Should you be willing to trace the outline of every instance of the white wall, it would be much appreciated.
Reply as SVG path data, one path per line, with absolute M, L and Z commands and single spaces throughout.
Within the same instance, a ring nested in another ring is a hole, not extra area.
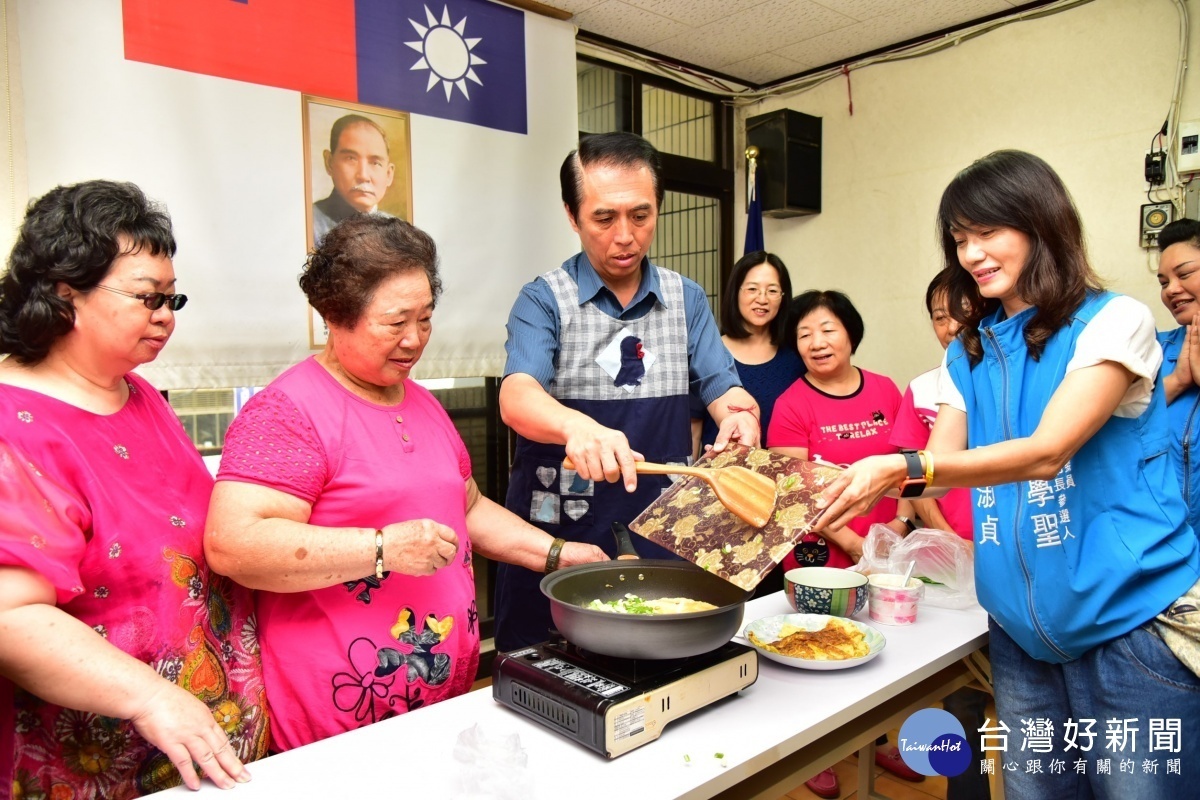
M 0 60 L 0 153 L 0 254 L 8 254 L 15 239 L 16 231 L 23 217 L 25 204 L 28 196 L 24 125 L 23 120 L 24 99 L 20 79 L 20 50 L 16 9 L 14 4 L 0 0 L 0 27 L 3 31 L 3 56 Z
M 810 288 L 838 288 L 848 293 L 866 320 L 866 334 L 855 363 L 893 377 L 900 385 L 941 358 L 923 307 L 924 289 L 941 265 L 933 222 L 942 190 L 957 171 L 997 148 L 1026 149 L 1046 159 L 1065 180 L 1083 217 L 1093 263 L 1110 287 L 1149 304 L 1162 328 L 1175 325 L 1161 305 L 1153 268 L 1138 243 L 1140 205 L 1146 202 L 1142 171 L 1144 152 L 1167 114 L 1178 55 L 1178 16 L 1169 0 L 1100 0 L 1044 19 L 1013 24 L 932 56 L 870 67 L 851 73 L 854 115 L 848 115 L 846 80 L 836 79 L 806 93 L 767 101 L 739 110 L 737 128 L 744 131 L 744 118 L 784 107 L 823 117 L 823 211 L 814 217 L 764 221 L 766 245 L 788 264 L 797 292 Z M 1200 85 L 1194 75 L 1185 86 L 1182 120 L 1200 118 Z M 1191 64 L 1200 66 L 1200 9 L 1191 1 Z M 737 240 L 743 237 L 744 215 L 739 214 Z M 739 173 L 739 204 L 745 180 Z
M 296 283 L 306 250 L 300 94 L 124 60 L 120 0 L 7 0 L 18 9 L 29 193 L 32 198 L 57 185 L 92 178 L 130 179 L 170 208 L 180 245 L 175 265 L 180 287 L 192 300 L 178 318 L 177 333 L 159 361 L 140 371 L 162 388 L 261 384 L 308 354 L 306 303 Z M 499 374 L 503 364 L 504 321 L 521 283 L 556 265 L 579 248 L 558 201 L 557 166 L 577 141 L 574 36 L 572 26 L 532 14 L 525 14 L 529 134 L 525 136 L 417 115 L 411 117 L 414 222 L 432 235 L 440 248 L 445 290 L 435 318 L 435 332 L 417 373 L 421 377 Z

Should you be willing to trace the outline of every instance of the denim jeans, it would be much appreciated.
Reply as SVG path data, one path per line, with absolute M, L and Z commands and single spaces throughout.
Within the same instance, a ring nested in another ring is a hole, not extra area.
M 1009 729 L 1006 734 L 985 732 L 984 737 L 1007 736 L 1005 752 L 996 753 L 1003 768 L 1005 793 L 1010 800 L 1084 800 L 1091 798 L 1118 800 L 1170 800 L 1200 795 L 1200 679 L 1179 661 L 1157 635 L 1143 626 L 1097 647 L 1066 664 L 1052 664 L 1032 659 L 993 620 L 989 620 L 991 657 L 997 713 Z M 1096 734 L 1089 750 L 1086 736 L 1074 736 L 1077 746 L 1068 747 L 1066 721 L 1075 720 L 1082 732 L 1088 719 L 1096 721 L 1090 730 Z M 1123 750 L 1109 739 L 1110 720 L 1127 720 L 1126 730 L 1136 728 L 1136 733 L 1126 737 Z M 1164 720 L 1168 728 L 1178 722 L 1180 729 L 1176 734 L 1151 732 L 1151 720 Z M 1047 720 L 1053 728 L 1051 736 L 1043 736 L 1049 729 L 1031 730 L 1030 721 Z M 1100 774 L 1104 759 L 1109 759 L 1110 773 Z M 1085 775 L 1075 771 L 1079 760 L 1084 760 Z M 1175 762 L 1174 774 L 1168 774 L 1168 759 Z M 1034 759 L 1039 761 L 1040 771 L 1031 768 Z M 985 738 L 985 743 L 998 744 L 997 738 Z M 1120 768 L 1131 759 L 1133 769 Z M 1155 772 L 1148 771 L 1151 762 L 1156 762 Z M 1053 770 L 1054 761 L 1064 765 Z
M 976 732 L 984 725 L 989 695 L 981 690 L 964 686 L 947 696 L 942 701 L 944 710 L 950 713 L 962 724 L 973 753 L 977 756 L 961 775 L 947 777 L 946 800 L 991 800 L 989 777 L 982 772 L 980 767 L 981 755 L 977 746 L 980 740 Z

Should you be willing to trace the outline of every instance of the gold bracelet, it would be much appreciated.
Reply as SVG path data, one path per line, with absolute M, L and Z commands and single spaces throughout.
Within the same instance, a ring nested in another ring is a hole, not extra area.
M 932 453 L 929 451 L 925 450 L 920 453 L 924 456 L 925 462 L 925 468 L 924 475 L 926 486 L 928 487 L 933 485 L 934 475 L 934 461 Z
M 566 542 L 561 538 L 555 538 L 550 546 L 546 560 L 544 572 L 548 574 L 557 570 L 559 566 L 559 560 L 562 549 Z
M 383 533 L 381 529 L 375 530 L 375 576 L 377 580 L 382 581 L 384 577 L 384 561 L 383 538 Z

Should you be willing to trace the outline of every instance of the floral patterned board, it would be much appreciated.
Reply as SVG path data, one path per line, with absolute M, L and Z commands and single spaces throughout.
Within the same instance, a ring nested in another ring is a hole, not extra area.
M 812 525 L 818 512 L 814 499 L 838 473 L 839 469 L 740 445 L 731 445 L 720 454 L 703 456 L 696 465 L 704 467 L 742 466 L 771 477 L 776 485 L 776 502 L 771 521 L 761 529 L 755 528 L 735 516 L 722 505 L 711 488 L 699 478 L 685 477 L 678 480 L 629 525 L 631 530 L 747 590 L 753 589 L 785 556 Z

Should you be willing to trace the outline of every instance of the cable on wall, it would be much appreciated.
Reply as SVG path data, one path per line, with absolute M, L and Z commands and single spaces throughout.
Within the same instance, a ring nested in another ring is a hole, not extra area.
M 5 138 L 8 199 L 7 208 L 7 227 L 11 230 L 15 230 L 19 222 L 16 193 L 15 155 L 14 140 L 15 135 L 12 102 L 12 81 L 10 55 L 8 1 L 0 0 L 0 33 L 3 37 L 3 85 L 5 124 Z
M 577 39 L 577 50 L 580 54 L 613 61 L 668 77 L 683 84 L 722 96 L 728 102 L 737 107 L 754 104 L 768 98 L 786 97 L 808 91 L 838 77 L 848 76 L 848 72 L 876 64 L 913 59 L 933 54 L 1013 23 L 1043 18 L 1087 4 L 1094 0 L 1060 0 L 1054 3 L 985 22 L 928 40 L 864 58 L 850 60 L 829 66 L 822 70 L 761 89 L 742 87 L 695 70 L 616 45 Z M 1186 44 L 1186 9 L 1180 9 L 1184 24 L 1181 40 Z M 1172 0 L 1181 8 L 1184 0 Z

